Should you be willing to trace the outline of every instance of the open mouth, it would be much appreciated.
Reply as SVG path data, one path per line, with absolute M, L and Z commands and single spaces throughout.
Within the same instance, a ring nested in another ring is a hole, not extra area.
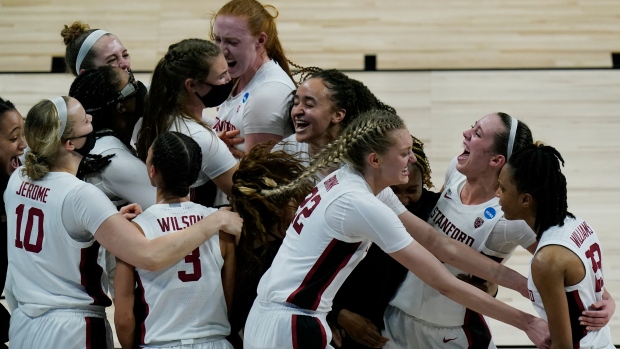
M 10 158 L 10 163 L 13 169 L 17 169 L 20 165 L 20 164 L 19 160 L 17 156 Z
M 296 120 L 295 123 L 295 132 L 301 132 L 306 129 L 309 125 L 309 123 L 302 120 Z
M 227 59 L 226 63 L 227 62 L 229 68 L 231 68 L 235 66 L 236 66 L 237 62 L 238 61 L 228 61 Z
M 462 145 L 464 149 L 463 153 L 457 157 L 459 158 L 457 159 L 463 159 L 469 156 L 470 154 L 468 146 L 464 143 Z
M 409 175 L 409 166 L 406 166 L 401 173 L 404 176 L 408 177 Z

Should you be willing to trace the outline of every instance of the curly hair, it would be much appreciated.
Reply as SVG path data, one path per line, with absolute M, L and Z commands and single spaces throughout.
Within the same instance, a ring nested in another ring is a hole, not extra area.
M 412 150 L 416 158 L 416 162 L 413 164 L 421 170 L 424 185 L 428 190 L 434 186 L 431 180 L 431 173 L 432 173 L 429 161 L 424 151 L 424 143 L 416 137 L 411 136 L 413 141 Z
M 291 183 L 301 175 L 305 169 L 303 162 L 298 159 L 298 154 L 289 154 L 283 151 L 270 152 L 272 143 L 255 146 L 241 161 L 238 168 L 233 177 L 232 195 L 229 199 L 234 211 L 238 212 L 244 220 L 242 231 L 242 237 L 239 244 L 240 258 L 254 262 L 247 264 L 249 270 L 240 270 L 241 274 L 262 267 L 264 259 L 262 255 L 256 255 L 255 250 L 257 246 L 266 247 L 276 231 L 284 231 L 289 223 L 286 218 L 291 209 L 295 210 L 297 206 L 312 189 L 314 182 L 309 180 L 302 181 L 286 195 L 274 196 L 265 196 L 263 191 Z M 263 252 L 268 250 L 264 247 Z

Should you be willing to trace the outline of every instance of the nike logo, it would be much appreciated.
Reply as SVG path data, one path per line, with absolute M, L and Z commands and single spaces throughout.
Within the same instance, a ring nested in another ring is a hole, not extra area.
M 449 339 L 446 339 L 444 336 L 443 341 L 443 343 L 447 343 L 454 340 L 458 338 L 458 337 L 453 338 Z

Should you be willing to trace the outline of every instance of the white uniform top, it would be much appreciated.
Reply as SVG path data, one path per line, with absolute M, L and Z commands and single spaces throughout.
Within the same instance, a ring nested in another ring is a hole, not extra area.
M 505 260 L 510 256 L 517 244 L 521 244 L 525 248 L 535 242 L 535 235 L 531 229 L 524 229 L 526 225 L 522 220 L 515 224 L 523 229 L 507 229 L 504 224 L 502 229 L 494 229 L 503 215 L 498 198 L 494 198 L 482 204 L 476 205 L 466 205 L 461 202 L 460 195 L 461 190 L 467 178 L 456 170 L 456 161 L 452 161 L 447 171 L 444 190 L 427 222 L 438 231 L 475 249 L 488 255 Z M 466 308 L 444 296 L 410 272 L 390 303 L 409 315 L 440 326 L 463 326 L 465 318 Z M 446 264 L 447 269 L 455 275 L 462 274 L 468 274 L 459 269 Z
M 141 324 L 142 330 L 141 344 L 145 344 L 217 336 L 225 337 L 230 334 L 230 328 L 221 277 L 221 269 L 224 263 L 220 248 L 219 235 L 216 234 L 182 260 L 170 267 L 154 272 L 136 268 L 138 276 L 137 281 L 142 297 L 136 297 L 136 305 L 144 310 L 146 320 Z M 181 203 L 153 205 L 132 221 L 141 227 L 147 238 L 154 239 L 185 228 L 192 225 L 201 219 L 218 210 L 187 201 Z
M 184 134 L 194 139 L 199 145 L 202 151 L 202 163 L 200 172 L 197 181 L 190 187 L 197 187 L 222 174 L 235 166 L 237 162 L 228 149 L 225 143 L 212 131 L 199 124 L 195 121 L 184 118 L 177 117 L 168 131 L 176 131 Z
M 293 133 L 292 123 L 288 120 L 287 103 L 295 86 L 292 80 L 275 61 L 271 60 L 259 68 L 246 87 L 235 96 L 230 95 L 227 100 L 218 107 L 214 129 L 219 132 L 221 131 L 240 130 L 240 137 L 244 137 L 246 134 L 261 133 L 275 134 L 285 137 Z M 245 152 L 245 142 L 235 146 L 240 150 Z
M 12 293 L 20 309 L 29 316 L 36 317 L 53 308 L 76 308 L 100 310 L 112 303 L 103 290 L 108 279 L 97 261 L 99 246 L 93 235 L 105 220 L 118 212 L 114 206 L 100 190 L 68 173 L 62 172 L 51 172 L 38 182 L 21 175 L 21 166 L 11 175 L 4 196 L 7 212 L 9 212 L 8 231 L 13 233 L 7 235 L 9 268 L 12 276 Z
M 602 253 L 599 240 L 593 229 L 582 219 L 566 217 L 563 226 L 550 227 L 542 235 L 537 248 L 536 253 L 542 248 L 549 245 L 559 245 L 565 247 L 579 257 L 585 269 L 585 277 L 576 285 L 565 287 L 566 296 L 568 303 L 572 332 L 573 344 L 579 343 L 579 348 L 613 348 L 609 326 L 608 324 L 600 330 L 588 332 L 585 327 L 580 325 L 578 319 L 581 315 L 582 311 L 587 310 L 590 305 L 601 300 L 604 290 L 602 263 Z M 528 278 L 529 295 L 534 307 L 543 320 L 547 321 L 547 314 L 545 310 L 539 293 L 532 279 L 532 272 L 530 266 L 530 274 Z
M 272 149 L 272 152 L 281 150 L 288 154 L 293 154 L 297 156 L 298 160 L 302 161 L 302 165 L 307 167 L 310 163 L 311 159 L 308 150 L 308 144 L 296 141 L 295 134 L 293 134 L 275 145 Z M 377 198 L 391 209 L 398 216 L 407 211 L 404 205 L 400 201 L 391 188 L 387 187 L 377 195 Z M 325 176 L 320 173 L 315 174 L 319 179 L 323 179 Z
M 288 154 L 296 154 L 299 160 L 302 161 L 303 165 L 307 167 L 310 163 L 310 156 L 308 150 L 308 143 L 298 142 L 296 139 L 296 135 L 292 134 L 274 145 L 271 151 L 283 151 Z
M 396 252 L 407 246 L 413 240 L 392 210 L 380 202 L 372 193 L 364 178 L 356 171 L 347 166 L 343 166 L 320 182 L 307 197 L 297 211 L 271 267 L 262 277 L 258 287 L 258 301 L 281 303 L 287 302 L 304 309 L 325 313 L 330 311 L 334 296 L 346 278 L 365 255 L 372 241 L 388 253 Z
M 100 172 L 87 175 L 84 180 L 92 184 L 105 193 L 108 198 L 117 206 L 124 205 L 128 203 L 139 203 L 143 210 L 156 203 L 156 191 L 155 187 L 151 185 L 147 172 L 145 163 L 133 155 L 132 151 L 116 137 L 111 135 L 98 138 L 94 147 L 89 154 L 96 154 L 104 156 L 111 154 L 115 154 L 110 163 Z

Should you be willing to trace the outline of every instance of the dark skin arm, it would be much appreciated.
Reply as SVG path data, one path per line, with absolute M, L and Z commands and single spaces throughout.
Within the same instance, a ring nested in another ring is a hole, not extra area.
M 114 321 L 119 341 L 123 349 L 129 348 L 133 348 L 135 327 L 135 317 L 133 312 L 134 302 L 135 301 L 134 294 L 135 281 L 134 274 L 134 267 L 117 258 L 117 267 L 115 277 L 115 282 L 114 286 L 115 294 L 114 304 L 115 306 Z
M 228 313 L 230 314 L 233 298 L 235 278 L 236 269 L 235 248 L 235 237 L 226 233 L 220 232 L 219 237 L 220 243 L 220 247 L 224 261 L 221 273 L 223 289 Z
M 564 288 L 578 283 L 585 275 L 585 268 L 578 256 L 566 248 L 558 245 L 550 245 L 544 247 L 538 251 L 534 257 L 531 265 L 533 281 L 540 294 L 547 316 L 551 340 L 551 349 L 569 348 L 573 348 L 568 303 Z

